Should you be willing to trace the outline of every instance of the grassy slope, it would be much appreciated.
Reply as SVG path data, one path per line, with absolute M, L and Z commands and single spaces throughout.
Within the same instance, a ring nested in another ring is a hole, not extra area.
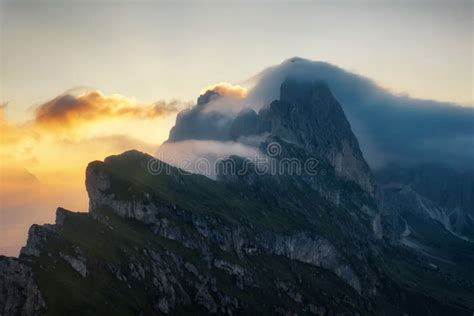
M 169 174 L 152 175 L 146 168 L 148 162 L 152 157 L 132 152 L 116 156 L 109 157 L 104 163 L 94 162 L 94 167 L 105 172 L 113 179 L 111 191 L 120 199 L 142 199 L 145 193 L 151 194 L 154 198 L 167 204 L 174 204 L 181 208 L 197 214 L 216 216 L 226 223 L 232 225 L 245 225 L 255 229 L 279 232 L 291 232 L 305 230 L 312 231 L 342 245 L 352 241 L 355 235 L 363 236 L 367 234 L 367 230 L 371 225 L 368 219 L 354 209 L 350 210 L 339 208 L 329 204 L 301 182 L 297 183 L 288 178 L 284 178 L 277 184 L 272 184 L 255 194 L 256 187 L 248 188 L 237 185 L 219 183 L 201 175 L 189 174 L 167 165 L 162 168 L 169 168 Z M 344 241 L 344 235 L 349 239 Z
M 58 236 L 49 238 L 48 247 L 51 256 L 44 254 L 34 265 L 35 273 L 48 305 L 53 307 L 49 311 L 50 315 L 78 314 L 82 315 L 107 313 L 136 315 L 139 310 L 146 314 L 151 313 L 149 290 L 152 285 L 138 284 L 129 289 L 106 269 L 108 261 L 119 265 L 131 257 L 141 258 L 142 252 L 136 249 L 149 248 L 162 252 L 171 251 L 197 266 L 203 274 L 211 273 L 217 277 L 219 288 L 257 309 L 252 312 L 268 312 L 271 305 L 282 301 L 292 306 L 292 301 L 287 297 L 279 297 L 274 287 L 275 278 L 294 282 L 303 296 L 316 297 L 318 301 L 341 311 L 356 310 L 364 304 L 355 293 L 330 272 L 280 257 L 261 256 L 239 259 L 231 253 L 214 252 L 216 256 L 239 264 L 258 277 L 258 289 L 242 291 L 237 288 L 233 279 L 222 271 L 209 267 L 197 253 L 184 247 L 177 243 L 154 235 L 143 225 L 130 219 L 124 220 L 108 212 L 113 229 L 94 220 L 86 214 L 75 214 L 60 230 Z M 330 239 L 341 249 L 351 247 L 350 236 L 362 236 L 367 233 L 367 225 L 348 210 L 334 208 L 290 181 L 282 183 L 277 187 L 257 195 L 238 186 L 221 185 L 203 176 L 181 174 L 173 167 L 169 175 L 152 176 L 146 169 L 147 160 L 140 156 L 131 155 L 126 159 L 110 158 L 104 163 L 94 161 L 93 166 L 112 176 L 112 190 L 118 199 L 139 199 L 148 194 L 159 200 L 199 214 L 216 216 L 228 224 L 246 225 L 257 231 L 266 230 L 281 232 L 312 230 Z M 466 303 L 472 302 L 464 288 L 453 288 L 452 283 L 441 283 L 440 278 L 429 271 L 422 270 L 416 256 L 398 249 L 386 249 L 380 260 L 375 263 L 397 284 L 408 290 L 404 295 L 404 308 L 423 308 L 428 311 L 433 306 L 440 307 L 425 295 L 432 295 L 442 301 Z M 81 248 L 91 264 L 91 274 L 84 279 L 57 256 L 59 251 L 72 253 L 75 245 Z M 381 298 L 379 314 L 394 315 L 400 312 L 397 299 Z M 190 309 L 182 308 L 176 312 L 190 313 Z M 286 194 L 294 199 L 284 198 Z M 398 289 L 393 292 L 400 296 Z M 195 313 L 203 310 L 191 310 Z
M 138 315 L 141 311 L 145 315 L 154 314 L 151 302 L 153 287 L 148 278 L 141 282 L 131 281 L 131 288 L 116 278 L 106 266 L 111 263 L 120 266 L 126 264 L 131 257 L 146 262 L 147 258 L 143 254 L 143 248 L 163 253 L 169 251 L 194 264 L 202 275 L 213 275 L 217 280 L 216 286 L 228 295 L 237 298 L 246 305 L 245 313 L 271 314 L 273 306 L 284 303 L 287 307 L 295 307 L 295 302 L 287 295 L 279 293 L 275 287 L 275 279 L 296 286 L 296 291 L 304 297 L 314 298 L 318 303 L 342 312 L 357 311 L 367 315 L 364 301 L 349 287 L 338 278 L 326 270 L 277 256 L 256 256 L 239 258 L 233 253 L 224 252 L 214 249 L 214 255 L 218 258 L 245 268 L 253 277 L 257 287 L 242 290 L 235 286 L 235 279 L 221 270 L 209 266 L 198 253 L 182 246 L 178 243 L 152 234 L 146 226 L 133 220 L 120 218 L 109 210 L 100 210 L 108 219 L 108 225 L 100 223 L 84 213 L 71 213 L 56 234 L 49 234 L 45 252 L 33 265 L 35 277 L 49 307 L 47 315 Z M 393 296 L 386 297 L 382 296 L 371 313 L 379 315 L 401 315 L 399 308 L 410 309 L 420 315 L 431 309 L 433 315 L 449 314 L 450 308 L 441 306 L 428 297 L 433 295 L 441 301 L 454 301 L 463 295 L 454 295 L 452 287 L 447 286 L 443 293 L 438 293 L 440 287 L 439 280 L 435 278 L 429 279 L 430 274 L 420 270 L 411 253 L 397 250 L 390 254 L 389 260 L 386 264 L 394 281 L 409 290 L 402 295 L 397 289 L 393 289 Z M 59 256 L 59 252 L 72 255 L 77 245 L 87 259 L 88 274 L 84 279 Z M 200 314 L 206 312 L 197 306 L 179 307 L 174 314 Z M 164 256 L 163 266 L 173 267 L 173 263 Z
M 50 234 L 47 240 L 47 250 L 33 265 L 35 276 L 49 308 L 47 315 L 137 315 L 140 310 L 145 314 L 153 314 L 150 297 L 152 286 L 149 279 L 139 283 L 131 283 L 133 287 L 129 288 L 124 283 L 119 281 L 107 268 L 108 263 L 120 265 L 132 257 L 147 261 L 142 252 L 142 248 L 153 249 L 161 253 L 170 251 L 195 265 L 202 274 L 211 273 L 217 277 L 217 286 L 227 294 L 238 298 L 256 313 L 269 313 L 275 304 L 284 302 L 289 308 L 295 304 L 288 296 L 278 296 L 274 284 L 276 279 L 289 283 L 298 284 L 298 292 L 307 297 L 317 297 L 318 301 L 341 311 L 356 310 L 359 302 L 354 291 L 331 273 L 322 269 L 276 256 L 257 256 L 250 258 L 240 259 L 229 253 L 221 253 L 217 251 L 217 257 L 239 265 L 247 269 L 255 278 L 257 288 L 241 290 L 235 286 L 233 278 L 222 271 L 208 266 L 197 253 L 181 246 L 176 242 L 153 235 L 145 226 L 137 222 L 120 218 L 105 209 L 103 213 L 108 216 L 110 225 L 101 224 L 86 214 L 71 213 L 57 234 Z M 84 279 L 59 256 L 59 250 L 64 254 L 73 253 L 75 246 L 79 246 L 87 260 L 88 274 Z M 177 314 L 191 312 L 190 308 L 177 309 Z M 199 312 L 195 305 L 191 311 Z
M 474 273 L 472 266 L 474 259 L 474 244 L 455 237 L 444 230 L 441 225 L 410 213 L 405 213 L 404 217 L 413 230 L 413 235 L 409 238 L 415 242 L 426 255 L 421 255 L 407 249 L 397 248 L 386 248 L 384 258 L 387 265 L 387 271 L 393 279 L 403 286 L 416 292 L 433 297 L 442 302 L 448 302 L 460 306 L 468 306 L 474 311 Z M 437 268 L 430 266 L 434 264 Z

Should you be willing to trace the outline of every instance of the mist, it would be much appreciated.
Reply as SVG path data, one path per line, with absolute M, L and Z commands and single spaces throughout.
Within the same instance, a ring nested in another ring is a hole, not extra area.
M 158 159 L 186 171 L 204 175 L 214 179 L 216 178 L 216 169 L 218 160 L 226 158 L 230 156 L 235 155 L 246 158 L 253 161 L 262 154 L 258 148 L 254 146 L 250 146 L 241 142 L 221 141 L 186 140 L 188 141 L 170 142 L 161 145 L 156 154 Z

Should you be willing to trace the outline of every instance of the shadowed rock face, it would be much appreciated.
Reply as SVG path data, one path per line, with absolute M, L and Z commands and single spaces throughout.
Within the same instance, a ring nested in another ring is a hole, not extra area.
M 385 199 L 391 207 L 399 212 L 403 211 L 433 219 L 441 224 L 449 231 L 459 237 L 474 241 L 474 171 L 458 171 L 445 165 L 435 164 L 423 164 L 407 167 L 393 166 L 380 170 L 376 173 Z
M 377 173 L 378 180 L 382 183 L 387 184 L 393 184 L 397 183 L 401 184 L 408 185 L 419 193 L 436 202 L 441 206 L 448 208 L 460 208 L 470 212 L 474 219 L 474 172 L 471 170 L 463 171 L 459 171 L 442 164 L 421 164 L 407 167 L 395 166 L 391 166 L 384 169 Z
M 272 102 L 268 108 L 262 110 L 259 114 L 264 131 L 268 131 L 272 136 L 276 136 L 289 143 L 295 143 L 303 147 L 305 152 L 314 157 L 328 162 L 335 170 L 338 176 L 358 183 L 366 192 L 374 193 L 374 181 L 369 168 L 359 148 L 358 141 L 355 137 L 340 105 L 334 97 L 326 84 L 322 82 L 312 82 L 287 79 L 282 84 L 280 90 L 280 100 Z

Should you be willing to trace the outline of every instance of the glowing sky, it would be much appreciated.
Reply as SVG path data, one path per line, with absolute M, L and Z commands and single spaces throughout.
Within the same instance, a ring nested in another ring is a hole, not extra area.
M 11 114 L 18 118 L 30 107 L 75 87 L 89 87 L 102 90 L 107 94 L 118 93 L 147 102 L 178 97 L 185 100 L 194 99 L 203 86 L 221 81 L 238 82 L 269 65 L 278 63 L 292 56 L 299 56 L 314 60 L 326 61 L 375 79 L 383 86 L 418 97 L 465 103 L 472 100 L 473 16 L 472 1 L 459 2 L 395 1 L 382 3 L 354 1 L 327 3 L 289 1 L 272 4 L 268 2 L 253 3 L 248 1 L 238 3 L 198 1 L 156 2 L 138 1 L 2 1 L 2 100 L 14 102 L 18 109 Z
M 334 2 L 237 2 L 177 1 L 173 2 L 123 1 L 0 1 L 1 50 L 0 104 L 7 104 L 0 108 L 1 145 L 0 156 L 2 177 L 0 195 L 0 253 L 16 254 L 29 223 L 52 221 L 55 207 L 59 205 L 85 211 L 87 202 L 83 187 L 85 167 L 89 161 L 132 148 L 152 153 L 168 136 L 178 110 L 188 106 L 188 100 L 195 100 L 204 87 L 221 82 L 240 83 L 262 69 L 293 56 L 325 61 L 374 79 L 380 85 L 398 93 L 406 93 L 416 97 L 448 101 L 469 105 L 473 104 L 473 2 L 394 1 L 381 3 L 356 1 Z M 40 183 L 24 183 L 26 172 L 33 173 Z M 63 112 L 64 102 L 72 102 L 75 109 Z M 32 199 L 17 199 L 25 194 Z M 7 184 L 6 178 L 16 180 Z

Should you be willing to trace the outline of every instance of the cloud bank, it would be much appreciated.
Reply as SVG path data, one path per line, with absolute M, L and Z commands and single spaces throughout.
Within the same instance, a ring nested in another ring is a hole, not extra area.
M 441 162 L 456 166 L 468 166 L 474 162 L 474 108 L 461 106 L 453 103 L 417 99 L 409 96 L 396 94 L 378 86 L 374 81 L 359 75 L 347 71 L 327 63 L 310 61 L 299 58 L 292 58 L 277 66 L 268 68 L 254 78 L 258 82 L 248 97 L 258 100 L 262 104 L 267 104 L 278 97 L 279 87 L 284 78 L 293 77 L 309 80 L 321 80 L 326 81 L 343 108 L 361 145 L 361 148 L 369 163 L 376 168 L 391 162 L 400 163 Z
M 280 64 L 267 68 L 242 84 L 248 88 L 246 96 L 237 100 L 232 100 L 224 95 L 220 98 L 215 98 L 179 115 L 174 130 L 180 133 L 171 134 L 170 141 L 198 139 L 203 140 L 230 140 L 230 126 L 239 112 L 246 108 L 258 110 L 268 105 L 273 101 L 279 99 L 280 85 L 287 78 L 312 81 L 321 80 L 326 82 L 341 105 L 359 142 L 364 155 L 372 168 L 379 168 L 391 163 L 406 164 L 427 162 L 446 163 L 452 166 L 462 168 L 471 167 L 474 162 L 474 108 L 462 106 L 454 103 L 417 99 L 406 95 L 394 93 L 379 86 L 372 80 L 324 62 L 316 62 L 296 57 L 287 60 Z

